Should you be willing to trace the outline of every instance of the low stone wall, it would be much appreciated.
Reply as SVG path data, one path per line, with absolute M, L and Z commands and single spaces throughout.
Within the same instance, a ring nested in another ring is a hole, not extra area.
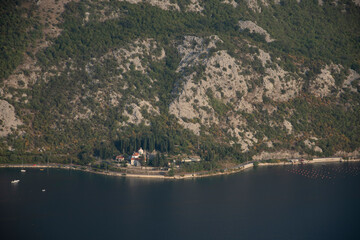
M 242 169 L 245 169 L 253 167 L 255 165 L 253 163 L 249 163 L 244 165 L 243 164 Z
M 272 166 L 287 165 L 296 165 L 301 163 L 299 162 L 294 162 L 296 163 L 288 162 L 280 162 L 278 163 L 259 163 L 258 166 Z
M 342 160 L 342 158 L 338 157 L 334 158 L 315 158 L 312 160 L 308 162 L 312 162 L 315 163 L 324 162 L 341 162 Z
M 151 175 L 135 174 L 122 174 L 121 176 L 129 177 L 142 178 L 151 178 L 162 179 L 169 178 L 162 175 Z

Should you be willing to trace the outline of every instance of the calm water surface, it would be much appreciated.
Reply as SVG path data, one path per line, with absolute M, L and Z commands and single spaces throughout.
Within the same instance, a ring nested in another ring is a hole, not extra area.
M 351 164 L 333 164 L 290 167 L 261 167 L 233 175 L 191 180 L 172 181 L 135 179 L 105 176 L 73 171 L 53 169 L 41 171 L 37 169 L 28 169 L 26 173 L 20 173 L 20 169 L 0 169 L 0 239 L 183 239 L 331 239 L 360 239 L 360 163 Z M 9 182 L 14 179 L 21 179 L 16 186 Z

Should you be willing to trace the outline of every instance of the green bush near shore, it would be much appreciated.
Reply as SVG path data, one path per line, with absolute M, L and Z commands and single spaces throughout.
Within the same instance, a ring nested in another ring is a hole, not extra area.
M 174 170 L 172 169 L 168 171 L 167 175 L 170 176 L 174 176 L 175 174 Z

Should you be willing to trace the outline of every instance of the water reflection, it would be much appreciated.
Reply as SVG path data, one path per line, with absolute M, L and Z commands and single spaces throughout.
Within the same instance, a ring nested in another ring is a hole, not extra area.
M 17 169 L 0 169 L 0 223 L 5 231 L 1 234 L 14 239 L 96 239 L 112 238 L 133 239 L 350 239 L 359 239 L 360 233 L 358 226 L 360 222 L 360 193 L 358 189 L 360 181 L 359 164 L 327 164 L 319 165 L 260 167 L 233 175 L 175 181 L 171 180 L 130 178 L 101 175 L 70 170 L 50 169 L 44 172 L 37 169 L 29 169 L 25 175 L 20 173 Z M 18 186 L 11 186 L 10 181 L 14 179 L 20 179 Z M 47 192 L 41 192 L 44 187 Z

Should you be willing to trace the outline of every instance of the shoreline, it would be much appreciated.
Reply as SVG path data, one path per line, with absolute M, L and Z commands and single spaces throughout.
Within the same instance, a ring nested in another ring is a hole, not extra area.
M 17 164 L 0 164 L 0 168 L 19 168 L 30 169 L 28 168 L 45 169 L 43 170 L 50 168 L 54 169 L 73 170 L 79 171 L 96 174 L 112 176 L 123 177 L 137 178 L 160 179 L 178 180 L 179 179 L 188 179 L 204 177 L 210 177 L 214 176 L 227 175 L 239 172 L 248 168 L 253 167 L 253 165 L 245 168 L 234 169 L 226 171 L 219 170 L 219 171 L 212 173 L 189 173 L 178 175 L 170 176 L 150 174 L 146 174 L 124 173 L 112 171 L 104 172 L 106 171 L 99 171 L 91 170 L 87 168 L 84 169 L 84 166 L 78 165 L 59 165 L 53 164 L 49 165 L 39 164 L 23 164 L 25 165 Z
M 170 180 L 189 179 L 209 177 L 228 175 L 238 173 L 247 169 L 254 167 L 254 162 L 244 163 L 235 166 L 231 168 L 226 169 L 222 169 L 215 172 L 195 173 L 187 173 L 179 175 L 170 176 L 150 174 L 123 173 L 119 172 L 111 171 L 106 172 L 104 171 L 96 171 L 84 166 L 78 165 L 72 165 L 50 164 L 51 165 L 43 164 L 0 164 L 0 168 L 34 168 L 43 169 L 54 168 L 68 170 L 73 170 L 80 171 L 97 174 L 120 177 L 140 178 L 155 179 L 166 179 Z M 265 166 L 278 166 L 301 165 L 311 164 L 326 163 L 337 163 L 356 162 L 360 162 L 360 158 L 347 160 L 335 158 L 319 158 L 317 159 L 293 162 L 274 162 L 276 163 L 257 162 L 256 166 L 260 167 Z

